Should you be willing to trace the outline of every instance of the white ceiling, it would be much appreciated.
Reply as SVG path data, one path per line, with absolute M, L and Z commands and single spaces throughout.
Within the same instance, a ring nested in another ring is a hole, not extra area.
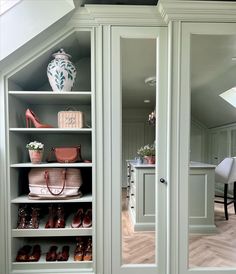
M 232 61 L 232 57 L 236 55 L 236 36 L 220 35 L 193 35 L 191 39 L 191 99 L 192 115 L 209 128 L 234 122 L 236 122 L 236 109 L 220 97 L 219 94 L 231 88 L 236 85 L 236 61 Z
M 156 72 L 156 39 L 133 39 L 123 38 L 121 42 L 122 67 L 122 100 L 124 108 L 155 108 L 155 86 L 153 87 L 149 86 L 144 82 L 147 77 L 155 76 Z M 146 99 L 150 100 L 150 104 L 145 104 L 144 101 Z

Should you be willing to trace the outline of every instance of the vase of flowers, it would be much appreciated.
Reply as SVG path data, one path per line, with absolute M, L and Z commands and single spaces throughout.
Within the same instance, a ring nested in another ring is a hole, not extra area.
M 42 161 L 44 146 L 45 145 L 41 143 L 36 141 L 35 141 L 28 143 L 26 146 L 27 149 L 28 147 L 29 155 L 30 159 L 32 164 L 40 164 Z
M 153 145 L 148 145 L 150 144 L 146 145 L 142 147 L 137 151 L 138 155 L 142 157 L 146 160 L 147 164 L 155 164 L 155 146 Z

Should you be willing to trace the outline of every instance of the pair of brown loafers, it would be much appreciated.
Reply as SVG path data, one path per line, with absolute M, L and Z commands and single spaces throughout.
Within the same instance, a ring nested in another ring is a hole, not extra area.
M 79 208 L 75 215 L 74 215 L 71 226 L 73 228 L 78 228 L 82 227 L 84 228 L 88 228 L 92 226 L 92 209 L 90 208 L 88 209 L 84 212 L 83 208 Z
M 89 237 L 86 243 L 82 238 L 79 237 L 78 241 L 77 239 L 77 244 L 74 253 L 74 260 L 77 261 L 92 261 L 92 239 L 93 238 Z
M 69 246 L 64 246 L 62 247 L 62 251 L 57 253 L 57 251 L 58 247 L 56 246 L 51 246 L 49 250 L 46 255 L 46 261 L 67 261 L 69 257 Z
M 64 228 L 65 226 L 65 217 L 64 208 L 63 206 L 59 204 L 56 209 L 53 205 L 51 205 L 49 206 L 49 210 L 48 219 L 45 225 L 45 228 Z
M 17 252 L 16 262 L 36 262 L 40 259 L 41 253 L 41 249 L 39 245 L 37 245 L 39 244 L 35 245 L 34 244 L 33 249 L 31 254 L 30 252 L 32 248 L 30 245 L 26 245 L 19 249 L 18 254 Z

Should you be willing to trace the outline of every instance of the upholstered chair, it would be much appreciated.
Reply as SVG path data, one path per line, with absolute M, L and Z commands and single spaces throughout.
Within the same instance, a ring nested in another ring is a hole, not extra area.
M 234 203 L 234 209 L 236 214 L 236 157 L 232 157 L 230 158 L 226 158 L 216 167 L 215 172 L 215 181 L 216 183 L 220 183 L 224 185 L 224 192 L 223 196 L 216 195 L 216 197 L 222 197 L 224 201 L 220 200 L 215 200 L 216 203 L 220 203 L 224 204 L 225 217 L 227 221 L 228 219 L 228 206 L 229 204 Z M 233 197 L 228 197 L 228 186 L 229 184 L 233 184 Z

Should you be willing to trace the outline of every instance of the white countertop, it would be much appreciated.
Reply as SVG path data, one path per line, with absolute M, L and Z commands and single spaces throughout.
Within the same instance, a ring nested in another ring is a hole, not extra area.
M 190 168 L 196 169 L 205 168 L 215 169 L 216 165 L 208 164 L 209 163 L 204 163 L 192 161 L 190 163 Z M 155 164 L 136 164 L 135 161 L 128 160 L 131 162 L 131 163 L 133 167 L 138 168 L 155 168 Z
M 215 169 L 216 165 L 214 165 L 206 163 L 197 162 L 191 161 L 190 164 L 190 168 L 208 168 Z
M 132 166 L 136 168 L 155 168 L 155 164 L 140 164 L 132 163 L 131 161 Z

